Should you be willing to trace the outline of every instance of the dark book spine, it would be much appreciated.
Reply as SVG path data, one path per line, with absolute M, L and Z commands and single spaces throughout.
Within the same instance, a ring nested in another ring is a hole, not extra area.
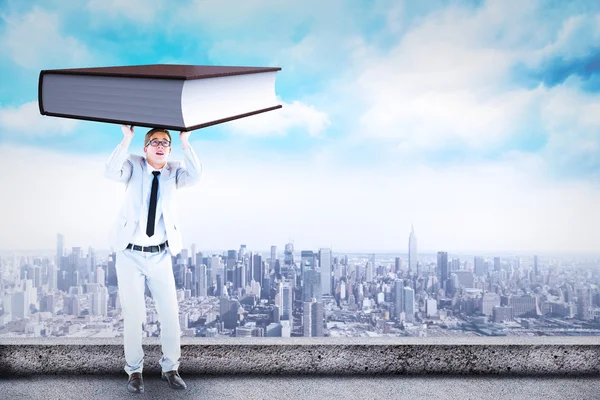
M 42 96 L 43 78 L 45 74 L 46 70 L 41 70 L 40 72 L 38 84 L 38 103 L 41 116 L 42 115 L 46 115 L 46 114 L 44 110 Z

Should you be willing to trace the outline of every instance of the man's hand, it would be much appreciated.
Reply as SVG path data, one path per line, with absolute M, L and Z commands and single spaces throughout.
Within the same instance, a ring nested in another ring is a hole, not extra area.
M 126 125 L 121 125 L 122 131 L 124 135 L 124 138 L 130 140 L 133 138 L 134 134 L 134 129 L 133 125 L 129 127 Z
M 185 149 L 189 147 L 189 137 L 191 133 L 191 131 L 185 132 L 180 131 L 180 139 L 182 143 L 182 148 Z

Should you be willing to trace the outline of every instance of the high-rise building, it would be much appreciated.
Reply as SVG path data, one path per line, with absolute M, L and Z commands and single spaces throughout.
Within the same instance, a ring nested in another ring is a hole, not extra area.
M 28 279 L 32 279 L 33 287 L 37 288 L 41 286 L 41 268 L 38 266 L 34 265 L 29 267 Z
M 303 336 L 308 337 L 323 337 L 323 332 L 324 316 L 323 303 L 319 302 L 314 298 L 309 301 L 303 302 Z
M 400 272 L 401 268 L 401 258 L 399 257 L 395 257 L 395 260 L 394 269 L 392 272 L 397 274 Z M 413 272 L 415 271 L 411 271 L 409 272 Z
M 285 245 L 284 258 L 284 266 L 288 267 L 288 268 L 294 265 L 294 248 L 293 243 L 290 242 Z
M 281 302 L 282 306 L 280 320 L 287 320 L 290 322 L 290 326 L 293 330 L 293 282 L 285 281 L 282 286 L 281 295 Z
M 400 313 L 404 311 L 404 301 L 405 301 L 403 289 L 403 279 L 396 279 L 394 282 L 393 292 L 393 296 L 392 296 L 394 304 L 394 316 L 398 321 L 400 317 Z
M 411 226 L 411 232 L 409 238 L 409 245 L 408 260 L 409 268 L 412 272 L 417 270 L 417 261 L 418 257 L 417 250 L 417 240 L 416 235 L 414 231 L 414 226 Z
M 404 310 L 406 317 L 407 321 L 412 322 L 414 321 L 414 290 L 407 286 L 403 286 L 404 302 Z
M 240 249 L 238 253 L 238 260 L 244 260 L 247 251 L 247 247 L 245 244 L 241 244 L 240 247 Z
M 366 264 L 365 269 L 365 278 L 366 282 L 373 282 L 373 265 L 369 260 Z
M 90 301 L 91 301 L 91 307 L 90 314 L 97 316 L 107 316 L 108 294 L 108 289 L 104 286 L 97 286 L 96 291 L 92 293 Z
M 426 313 L 428 317 L 437 315 L 437 301 L 434 299 L 427 299 L 426 304 Z
M 538 313 L 537 300 L 536 296 L 530 295 L 525 295 L 521 296 L 512 296 L 508 298 L 508 306 L 513 307 L 513 317 L 536 317 Z
M 211 275 L 209 278 L 209 282 L 211 286 L 216 284 L 216 279 L 217 275 L 221 275 L 221 279 L 224 279 L 224 274 L 223 267 L 221 264 L 221 259 L 219 255 L 215 254 L 213 254 L 210 259 L 210 263 Z
M 64 236 L 58 232 L 57 237 L 57 244 L 56 261 L 56 265 L 59 270 L 61 268 L 62 258 L 64 255 Z
M 589 287 L 586 287 L 577 289 L 577 317 L 583 320 L 587 320 L 591 319 L 590 316 L 590 310 L 592 302 L 591 303 L 592 296 L 592 292 Z
M 96 268 L 94 282 L 100 284 L 104 286 L 106 286 L 106 282 L 104 269 L 100 266 L 99 266 L 97 267 Z
M 302 295 L 303 301 L 310 301 L 314 297 L 317 301 L 321 301 L 322 297 L 321 289 L 322 287 L 321 280 L 321 276 L 320 272 L 310 269 L 304 271 L 304 276 L 302 289 L 303 297 Z
M 533 264 L 534 275 L 536 278 L 539 274 L 538 257 L 537 255 L 534 255 L 534 266 Z
M 3 297 L 4 293 L 4 279 L 3 275 L 4 269 L 4 264 L 1 258 L 0 259 L 0 299 Z
M 474 257 L 474 272 L 476 276 L 480 277 L 485 275 L 485 260 L 481 257 Z
M 451 261 L 451 266 L 450 271 L 456 271 L 460 270 L 460 259 L 456 257 L 453 257 Z
M 225 274 L 223 278 L 223 282 L 234 282 L 234 276 L 236 272 L 237 254 L 237 250 L 228 250 L 227 253 L 225 269 Z
M 226 297 L 220 297 L 220 316 L 221 320 L 224 324 L 224 328 L 229 329 L 236 329 L 238 322 L 238 311 L 240 307 L 239 301 L 235 299 L 230 299 Z
M 303 278 L 304 272 L 308 270 L 314 270 L 315 268 L 314 252 L 310 250 L 302 250 L 301 253 L 301 263 L 300 272 Z
M 449 276 L 448 271 L 448 254 L 449 253 L 441 251 L 437 253 L 437 267 L 438 271 L 437 275 L 440 280 L 441 285 L 445 285 L 447 280 Z
M 311 335 L 314 337 L 323 337 L 324 315 L 324 307 L 322 302 L 318 302 L 313 297 L 312 304 L 312 330 Z
M 264 279 L 265 273 L 262 263 L 262 256 L 258 253 L 253 255 L 252 272 L 252 279 L 262 284 Z
M 513 311 L 512 307 L 495 306 L 493 309 L 492 314 L 492 318 L 494 323 L 500 323 L 509 321 L 513 319 Z
M 332 275 L 331 260 L 332 256 L 331 253 L 331 249 L 327 248 L 321 248 L 319 251 L 319 262 L 321 278 L 321 294 L 333 294 L 332 283 Z
M 466 288 L 474 288 L 474 276 L 472 272 L 467 270 L 457 270 L 459 271 L 454 271 L 453 274 L 456 275 L 458 282 L 458 287 L 455 288 L 456 289 L 459 287 Z
M 494 271 L 500 271 L 501 269 L 500 257 L 494 257 Z
M 49 294 L 42 297 L 40 303 L 40 311 L 45 312 L 50 312 L 54 316 L 56 311 L 56 307 L 54 294 Z
M 208 293 L 207 277 L 208 275 L 207 267 L 205 264 L 201 264 L 196 267 L 198 276 L 197 277 L 197 296 L 202 297 L 207 297 Z
M 481 312 L 483 315 L 492 316 L 494 307 L 501 307 L 501 301 L 500 296 L 496 293 L 486 292 L 488 293 L 484 293 L 481 299 Z
M 270 270 L 275 269 L 275 262 L 277 258 L 277 247 L 274 245 L 271 246 L 270 254 L 270 258 L 269 262 L 270 266 Z
M 25 291 L 19 291 L 12 294 L 11 303 L 11 310 L 12 320 L 14 321 L 19 319 L 23 319 L 29 316 L 29 299 Z

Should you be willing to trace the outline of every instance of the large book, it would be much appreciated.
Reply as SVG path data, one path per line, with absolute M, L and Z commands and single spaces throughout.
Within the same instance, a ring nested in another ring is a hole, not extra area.
M 275 94 L 275 77 L 279 67 L 202 66 L 166 64 L 44 70 L 39 74 L 38 99 L 40 114 L 50 116 L 140 126 L 152 128 L 156 127 L 181 131 L 189 131 L 281 108 Z

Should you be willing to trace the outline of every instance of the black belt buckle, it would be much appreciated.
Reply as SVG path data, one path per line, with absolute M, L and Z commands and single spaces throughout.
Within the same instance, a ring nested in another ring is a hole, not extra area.
M 158 252 L 168 247 L 168 241 L 167 241 L 163 243 L 164 244 L 149 246 L 141 246 L 130 243 L 127 247 L 129 249 L 138 250 L 136 251 L 150 252 L 155 253 L 153 252 Z

